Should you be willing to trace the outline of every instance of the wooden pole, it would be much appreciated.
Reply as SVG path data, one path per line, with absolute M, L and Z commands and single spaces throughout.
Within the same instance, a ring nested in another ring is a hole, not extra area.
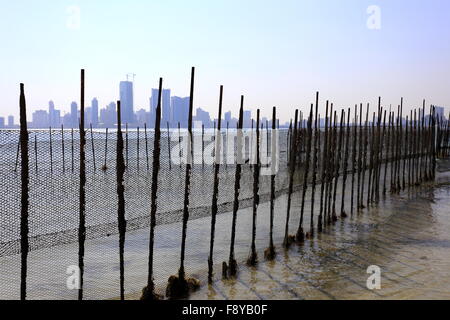
M 216 158 L 214 164 L 214 172 L 213 193 L 211 211 L 212 212 L 211 219 L 211 224 L 210 247 L 208 261 L 208 282 L 212 284 L 213 274 L 213 261 L 215 230 L 216 221 L 216 217 L 218 210 L 218 193 L 219 181 L 220 159 L 219 161 L 221 146 L 221 133 L 219 137 L 215 142 L 218 152 L 215 153 Z M 221 125 L 223 93 L 223 87 L 221 84 L 220 88 L 219 99 L 218 122 L 218 129 L 219 133 L 221 132 Z

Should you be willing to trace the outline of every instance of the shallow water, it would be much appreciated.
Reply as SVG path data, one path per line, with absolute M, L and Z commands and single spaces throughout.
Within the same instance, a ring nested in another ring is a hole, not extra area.
M 201 290 L 192 295 L 190 299 L 450 299 L 450 233 L 450 184 L 443 183 L 436 186 L 430 186 L 385 198 L 378 205 L 346 219 L 338 222 L 312 240 L 306 240 L 302 246 L 293 246 L 288 250 L 281 249 L 278 245 L 278 256 L 274 262 L 261 261 L 255 268 L 239 264 L 239 276 L 233 280 L 215 280 L 213 284 L 203 286 Z M 368 277 L 367 268 L 372 265 L 381 267 L 381 289 L 369 290 L 366 285 Z M 449 181 L 448 175 L 439 179 Z

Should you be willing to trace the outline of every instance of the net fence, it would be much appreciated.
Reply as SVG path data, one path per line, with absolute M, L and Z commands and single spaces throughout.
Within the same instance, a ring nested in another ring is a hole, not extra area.
M 273 232 L 278 243 L 283 240 L 289 197 L 292 204 L 288 232 L 294 235 L 299 224 L 299 212 L 305 210 L 304 226 L 309 226 L 312 218 L 316 225 L 319 208 L 328 206 L 333 213 L 352 210 L 355 203 L 363 205 L 354 189 L 362 187 L 361 197 L 369 201 L 374 194 L 383 191 L 383 185 L 395 190 L 397 183 L 412 185 L 432 170 L 432 156 L 449 157 L 449 123 L 443 121 L 435 134 L 431 125 L 419 133 L 419 124 L 401 129 L 392 122 L 379 126 L 339 127 L 335 122 L 334 130 L 309 131 L 303 121 L 297 135 L 291 130 L 261 130 L 260 155 L 271 156 L 270 141 L 277 139 L 278 170 L 275 175 L 275 218 Z M 44 130 L 29 130 L 29 244 L 27 290 L 27 299 L 77 299 L 77 291 L 69 286 L 73 268 L 78 265 L 80 156 L 80 131 L 71 129 L 48 129 Z M 84 284 L 84 299 L 115 299 L 119 297 L 119 254 L 118 201 L 116 179 L 117 131 L 110 129 L 86 129 L 86 230 Z M 147 284 L 154 130 L 146 128 L 124 128 L 125 198 L 126 238 L 124 251 L 125 297 L 132 299 L 139 298 L 142 288 Z M 157 206 L 155 238 L 154 274 L 156 291 L 163 295 L 169 276 L 177 273 L 179 265 L 185 186 L 185 170 L 183 141 L 187 136 L 186 130 L 168 129 L 161 132 L 160 172 L 158 176 Z M 21 191 L 19 130 L 0 130 L 0 182 L 3 190 L 0 194 L 0 299 L 16 299 L 20 298 Z M 214 176 L 214 163 L 216 131 L 195 129 L 193 135 L 194 156 L 189 197 L 189 220 L 186 238 L 185 272 L 206 284 Z M 219 171 L 218 211 L 214 252 L 215 277 L 220 277 L 221 263 L 228 259 L 235 184 L 235 145 L 228 146 L 234 130 L 221 131 L 223 145 L 222 160 Z M 249 160 L 255 157 L 255 130 L 247 129 L 245 135 L 247 142 L 244 153 L 245 162 L 242 166 L 235 248 L 237 260 L 243 260 L 248 255 L 252 230 L 252 207 L 254 200 L 254 164 Z M 258 189 L 260 201 L 256 234 L 256 246 L 258 250 L 266 248 L 268 243 L 270 211 L 271 174 L 260 174 Z M 426 144 L 431 141 L 437 142 L 437 150 Z M 288 190 L 292 173 L 292 195 Z M 380 189 L 374 189 L 375 175 Z M 290 166 L 290 160 L 295 159 L 295 166 Z M 345 191 L 344 172 L 348 187 Z

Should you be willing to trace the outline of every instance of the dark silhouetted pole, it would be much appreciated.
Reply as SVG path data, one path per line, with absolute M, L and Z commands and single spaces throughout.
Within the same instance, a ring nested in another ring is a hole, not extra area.
M 266 260 L 273 260 L 276 255 L 273 239 L 273 229 L 274 211 L 275 189 L 275 180 L 276 172 L 273 166 L 276 164 L 272 163 L 277 155 L 277 142 L 275 138 L 275 134 L 276 126 L 275 128 L 276 118 L 276 107 L 273 107 L 272 121 L 271 144 L 271 164 L 272 168 L 271 172 L 270 195 L 270 221 L 269 242 L 269 246 L 264 252 Z
M 241 169 L 241 165 L 244 161 L 243 162 L 244 155 L 242 154 L 246 150 L 242 150 L 242 146 L 243 140 L 242 136 L 243 118 L 243 112 L 244 96 L 241 96 L 241 102 L 239 114 L 239 118 L 237 126 L 237 148 L 235 174 L 234 196 L 233 205 L 232 226 L 231 233 L 230 250 L 228 266 L 224 262 L 222 274 L 225 276 L 235 276 L 237 271 L 237 262 L 236 264 L 234 249 L 236 228 L 237 212 L 239 208 L 239 193 L 240 189 Z
M 170 134 L 169 123 L 167 120 L 167 132 L 168 148 L 169 164 L 169 170 L 171 170 L 171 161 L 172 163 L 171 154 L 171 145 Z
M 125 189 L 124 184 L 124 180 L 125 166 L 123 154 L 123 140 L 121 128 L 121 102 L 117 100 L 117 119 L 118 127 L 117 134 L 116 157 L 116 184 L 118 199 L 118 207 L 117 211 L 118 215 L 119 246 L 120 279 L 120 299 L 124 301 L 124 250 L 126 230 L 125 209 L 125 198 L 124 193 Z
M 289 225 L 290 215 L 291 199 L 293 188 L 293 180 L 296 164 L 295 166 L 295 161 L 297 154 L 297 141 L 298 137 L 297 133 L 298 115 L 298 108 L 295 112 L 295 116 L 294 127 L 293 137 L 291 141 L 291 148 L 289 164 L 290 164 L 289 169 L 289 182 L 287 210 L 284 238 L 283 245 L 286 249 L 294 239 L 290 239 L 289 234 Z
M 304 207 L 308 182 L 308 178 L 311 154 L 312 142 L 312 131 L 313 109 L 313 104 L 311 104 L 310 112 L 309 117 L 307 121 L 307 144 L 305 164 L 303 181 L 302 198 L 301 203 L 300 218 L 299 223 L 296 234 L 296 240 L 299 244 L 304 241 L 303 221 L 304 213 Z
M 325 125 L 324 141 L 324 145 L 322 155 L 322 162 L 321 183 L 321 190 L 320 209 L 318 219 L 318 231 L 321 232 L 323 227 L 323 222 L 324 200 L 325 180 L 326 176 L 326 163 L 327 159 L 326 158 L 328 145 L 328 111 L 329 103 L 330 102 L 326 101 Z
M 159 82 L 158 101 L 156 110 L 154 132 L 154 141 L 152 169 L 152 178 L 151 201 L 150 224 L 149 258 L 148 263 L 148 270 L 147 287 L 143 290 L 142 300 L 152 300 L 159 299 L 159 297 L 154 290 L 153 266 L 154 254 L 154 234 L 156 223 L 157 201 L 158 178 L 160 167 L 160 155 L 161 123 L 161 108 L 162 86 L 163 79 L 160 77 Z
M 345 212 L 345 206 L 344 208 L 345 198 L 346 185 L 347 177 L 348 165 L 349 151 L 350 129 L 350 122 L 351 110 L 352 109 L 348 108 L 347 117 L 347 124 L 345 140 L 345 149 L 344 153 L 343 170 L 342 188 L 341 192 L 342 196 L 341 201 L 341 207 L 340 214 L 341 218 L 345 218 L 347 215 Z
M 80 278 L 78 294 L 78 300 L 83 300 L 83 287 L 84 265 L 85 240 L 86 238 L 85 216 L 86 196 L 85 192 L 86 178 L 85 155 L 85 146 L 86 142 L 85 137 L 85 125 L 84 112 L 85 94 L 84 90 L 85 82 L 85 71 L 83 68 L 81 71 L 81 91 L 80 98 L 81 102 L 80 117 L 80 169 L 79 202 L 79 217 L 78 240 L 79 247 L 78 258 L 79 268 L 80 274 Z
M 254 166 L 253 175 L 253 190 L 252 225 L 252 229 L 251 252 L 247 262 L 248 265 L 252 266 L 256 265 L 257 261 L 256 244 L 255 245 L 256 237 L 256 229 L 257 211 L 259 203 L 259 186 L 260 164 L 260 128 L 259 130 L 260 124 L 260 111 L 261 110 L 257 109 L 256 130 L 256 162 Z
M 92 153 L 93 161 L 94 171 L 96 170 L 95 153 L 94 137 L 93 136 L 92 124 L 90 124 L 90 131 L 91 139 Z
M 223 102 L 223 86 L 220 86 L 219 100 L 218 121 L 218 126 L 219 138 L 215 142 L 217 152 L 215 153 L 214 170 L 213 195 L 212 200 L 211 213 L 211 224 L 210 247 L 208 261 L 208 282 L 212 284 L 213 274 L 213 263 L 214 243 L 215 233 L 216 217 L 218 209 L 218 193 L 219 181 L 220 159 L 220 155 L 221 145 L 222 141 L 220 131 L 221 133 L 222 100 Z
M 27 271 L 28 263 L 27 265 L 29 247 L 28 236 L 29 231 L 28 220 L 29 196 L 29 165 L 28 142 L 29 138 L 27 126 L 26 109 L 26 103 L 24 91 L 24 84 L 20 83 L 20 88 L 20 135 L 21 157 L 21 210 L 20 225 L 21 243 L 20 247 L 21 251 L 21 271 L 20 296 L 22 301 L 26 299 L 27 285 Z
M 62 161 L 63 169 L 63 173 L 65 173 L 65 154 L 64 137 L 64 128 L 62 124 L 61 127 L 61 136 L 62 152 Z
M 309 236 L 312 237 L 314 233 L 314 216 L 315 196 L 317 176 L 318 162 L 318 148 L 320 148 L 320 134 L 318 126 L 318 121 L 320 121 L 320 117 L 318 113 L 319 96 L 319 92 L 316 92 L 315 109 L 314 131 L 313 154 L 313 164 L 312 181 L 310 217 L 310 227 Z

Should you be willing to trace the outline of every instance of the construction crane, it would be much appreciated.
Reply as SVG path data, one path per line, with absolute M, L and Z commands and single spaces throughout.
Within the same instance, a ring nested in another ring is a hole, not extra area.
M 126 73 L 126 78 L 128 82 L 129 80 L 129 79 L 131 76 L 133 83 L 136 75 L 137 74 L 132 73 L 128 73 L 127 75 Z

